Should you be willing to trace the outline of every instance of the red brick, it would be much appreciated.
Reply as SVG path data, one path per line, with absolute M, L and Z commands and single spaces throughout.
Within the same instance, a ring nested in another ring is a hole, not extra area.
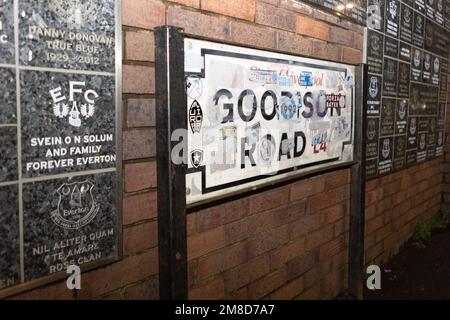
M 288 244 L 270 253 L 271 261 L 271 270 L 278 269 L 285 264 L 297 257 L 301 256 L 305 253 L 306 241 L 305 237 L 295 241 Z
M 125 299 L 130 300 L 159 300 L 159 281 L 158 276 L 154 276 L 146 280 L 137 284 L 127 288 L 124 294 Z
M 320 249 L 320 254 L 319 259 L 322 263 L 323 262 L 329 261 L 332 257 L 338 254 L 343 253 L 346 251 L 345 241 L 345 237 L 346 236 L 342 235 L 337 238 L 329 242 L 324 244 Z
M 251 232 L 250 224 L 248 219 L 243 219 L 226 225 L 225 228 L 225 239 L 227 245 L 236 243 L 243 240 L 248 238 L 250 236 Z
M 190 236 L 197 232 L 197 215 L 195 214 L 188 214 L 186 219 L 187 236 Z
M 312 39 L 293 33 L 282 31 L 277 32 L 278 37 L 277 46 L 278 50 L 289 52 L 294 54 L 301 55 L 310 56 L 312 53 Z
M 283 245 L 288 242 L 289 238 L 289 230 L 288 225 L 285 225 L 266 233 L 262 234 L 254 239 L 253 238 L 250 242 L 249 256 L 254 257 L 260 255 L 266 252 L 279 247 Z
M 154 157 L 156 154 L 156 129 L 133 129 L 135 130 L 123 131 L 123 160 L 133 160 L 137 159 Z
M 210 277 L 210 276 L 219 274 L 226 270 L 233 268 L 246 262 L 248 258 L 248 243 L 241 243 L 231 247 L 227 247 L 219 251 L 200 259 L 198 263 L 198 278 L 201 279 Z
M 340 46 L 333 44 L 327 43 L 323 41 L 319 40 L 314 40 L 313 43 L 313 56 L 318 58 L 321 59 L 330 60 L 334 61 L 339 62 L 341 61 L 342 53 L 342 49 Z
M 158 227 L 157 222 L 151 222 L 123 229 L 123 250 L 125 256 L 134 254 L 142 252 L 153 247 L 157 246 L 158 242 Z
M 272 209 L 280 206 L 287 203 L 289 200 L 289 187 L 284 187 L 282 188 L 274 189 L 270 191 L 259 194 L 250 198 L 250 213 L 252 214 Z
M 223 17 L 208 15 L 178 7 L 169 7 L 167 11 L 167 21 L 169 25 L 171 25 L 183 28 L 186 33 L 196 35 L 209 37 L 220 40 L 230 40 L 230 24 L 229 20 Z
M 321 22 L 305 16 L 297 16 L 297 24 L 296 29 L 297 33 L 310 37 L 326 41 L 329 39 L 329 25 L 325 23 Z
M 258 2 L 256 8 L 256 13 L 255 22 L 259 24 L 295 32 L 296 30 L 296 15 L 290 11 L 280 8 L 274 6 L 269 4 Z
M 324 224 L 328 224 L 336 222 L 338 220 L 343 218 L 347 213 L 347 203 L 340 203 L 336 205 L 328 208 L 321 212 L 322 216 L 322 221 Z
M 222 227 L 211 230 L 206 232 L 195 234 L 188 238 L 188 259 L 190 260 L 194 259 L 218 249 L 222 248 L 225 243 L 225 229 L 223 225 Z
M 125 164 L 124 173 L 125 180 L 124 185 L 125 192 L 135 192 L 147 189 L 156 187 L 156 162 L 142 162 L 144 163 L 139 163 Z
M 341 292 L 345 289 L 345 283 L 344 279 L 345 277 L 344 270 L 338 270 L 331 272 L 327 275 L 322 283 L 321 292 L 321 298 L 328 299 L 333 299 Z
M 321 229 L 312 233 L 308 234 L 306 240 L 306 249 L 309 251 L 315 248 L 319 247 L 323 244 L 329 241 L 333 238 L 334 234 L 333 232 L 334 230 L 333 225 L 329 225 Z
M 152 0 L 124 0 L 122 3 L 122 9 L 123 25 L 142 28 L 151 29 L 157 26 L 165 25 L 165 8 L 164 4 L 158 1 Z
M 350 184 L 350 170 L 342 170 L 337 172 L 329 174 L 325 176 L 325 189 L 328 190 L 340 187 L 346 184 Z
M 190 300 L 216 300 L 224 298 L 225 293 L 224 292 L 224 281 L 222 277 L 218 277 L 213 280 L 202 286 L 190 289 L 188 294 Z
M 226 272 L 224 276 L 225 280 L 225 284 L 226 290 L 229 293 L 233 292 L 264 276 L 269 273 L 270 268 L 270 264 L 269 257 L 265 255 L 252 260 L 244 264 Z
M 254 21 L 256 6 L 256 0 L 229 0 L 225 1 L 219 0 L 208 0 L 201 2 L 201 9 L 203 10 L 210 11 L 224 15 L 230 16 L 236 18 Z
M 144 31 L 125 31 L 125 39 L 126 45 L 125 50 L 125 58 L 128 60 L 140 61 L 145 62 L 155 62 L 155 52 L 154 35 L 152 32 Z
M 155 71 L 153 67 L 133 65 L 123 65 L 123 93 L 148 94 L 155 94 Z
M 279 288 L 285 283 L 287 278 L 287 274 L 286 269 L 282 269 L 275 272 L 253 283 L 249 287 L 248 292 L 250 300 L 260 299 L 268 295 L 272 292 Z
M 352 31 L 337 27 L 331 27 L 329 31 L 329 41 L 335 43 L 340 44 L 346 47 L 352 47 L 354 43 L 354 34 Z
M 342 62 L 350 64 L 358 64 L 362 63 L 363 58 L 363 54 L 362 51 L 350 48 L 344 47 L 343 46 L 342 58 Z
M 256 47 L 266 49 L 272 49 L 276 48 L 276 32 L 272 29 L 270 29 L 252 24 L 235 21 L 231 21 L 231 38 L 233 42 L 250 45 Z
M 123 224 L 126 225 L 132 224 L 140 221 L 145 220 L 156 218 L 157 214 L 157 195 L 155 191 L 150 193 L 146 193 L 130 196 L 125 197 L 123 200 Z
M 384 224 L 384 216 L 382 215 L 380 215 L 371 220 L 366 222 L 366 231 L 365 229 L 366 234 L 370 234 L 375 231 L 382 227 Z
M 288 279 L 291 280 L 297 278 L 301 276 L 311 269 L 317 263 L 318 259 L 318 251 L 313 251 L 315 252 L 310 252 L 302 256 L 295 258 L 287 264 Z
M 308 233 L 318 229 L 321 227 L 321 223 L 320 218 L 322 217 L 318 214 L 312 214 L 314 215 L 309 215 L 290 224 L 290 231 L 289 229 L 290 235 L 290 239 L 297 239 L 301 237 L 302 237 Z
M 316 177 L 296 183 L 291 186 L 291 200 L 295 200 L 304 199 L 316 194 L 322 193 L 325 189 L 325 180 L 323 176 Z
M 222 205 L 213 207 L 199 212 L 198 214 L 199 218 L 199 231 L 201 232 L 207 230 L 212 229 L 221 225 L 230 223 L 234 221 L 239 220 L 246 216 L 249 210 L 249 199 L 242 199 L 236 201 L 228 202 Z
M 313 10 L 312 7 L 305 3 L 299 1 L 293 0 L 280 0 L 279 6 L 293 11 L 307 15 L 312 15 Z
M 127 126 L 131 128 L 144 127 L 154 127 L 156 124 L 156 116 L 155 99 L 128 99 L 127 108 Z
M 166 1 L 173 2 L 183 5 L 188 6 L 194 8 L 199 8 L 200 6 L 200 0 L 168 0 Z
M 270 297 L 273 300 L 290 300 L 296 297 L 302 293 L 304 289 L 304 277 L 300 277 L 288 283 L 281 288 L 274 292 Z
M 315 286 L 306 290 L 298 297 L 295 299 L 302 300 L 317 300 L 321 298 L 320 296 L 321 292 L 321 288 L 320 284 L 316 284 Z
M 323 192 L 311 198 L 310 199 L 310 209 L 313 213 L 326 208 L 334 205 L 340 202 L 343 202 L 349 199 L 350 195 L 349 185 L 344 185 L 344 186 L 328 191 Z

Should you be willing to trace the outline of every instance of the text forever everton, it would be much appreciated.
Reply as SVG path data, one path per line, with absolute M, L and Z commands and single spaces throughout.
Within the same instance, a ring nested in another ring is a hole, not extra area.
M 223 118 L 220 124 L 225 125 L 234 123 L 236 118 L 248 123 L 254 121 L 259 111 L 264 121 L 286 121 L 304 119 L 308 119 L 314 122 L 323 121 L 325 117 L 340 117 L 342 114 L 342 109 L 346 108 L 346 95 L 339 93 L 327 93 L 323 90 L 310 91 L 305 93 L 284 91 L 278 94 L 271 90 L 268 90 L 258 97 L 253 90 L 242 90 L 239 95 L 234 95 L 229 89 L 219 89 L 214 96 L 213 101 L 216 107 L 222 104 L 223 112 Z M 295 130 L 294 132 L 280 133 L 278 161 L 283 155 L 289 159 L 293 156 L 294 158 L 302 156 L 307 145 L 306 136 L 302 130 Z M 248 158 L 254 149 L 250 149 L 248 138 L 241 139 L 243 152 L 246 144 L 249 149 L 245 150 L 245 154 Z M 289 150 L 283 147 L 288 141 L 293 141 L 293 148 Z M 269 133 L 261 139 L 271 140 L 274 139 Z M 314 141 L 311 141 L 311 145 L 314 145 Z

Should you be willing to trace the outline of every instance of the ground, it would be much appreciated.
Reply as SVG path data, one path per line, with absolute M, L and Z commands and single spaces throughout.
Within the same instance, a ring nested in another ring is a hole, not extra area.
M 392 258 L 389 262 L 382 266 L 382 273 L 381 290 L 377 291 L 365 290 L 365 300 L 435 300 L 450 299 L 450 228 L 434 234 L 425 248 L 418 248 L 411 242 L 406 245 L 397 256 Z

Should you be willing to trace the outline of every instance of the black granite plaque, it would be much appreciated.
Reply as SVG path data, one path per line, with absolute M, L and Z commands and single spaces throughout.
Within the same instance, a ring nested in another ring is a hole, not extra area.
M 11 287 L 20 283 L 20 247 L 19 224 L 18 199 L 18 188 L 16 184 L 11 186 L 0 187 L 0 197 L 1 201 L 0 212 L 0 233 L 1 237 L 0 246 L 0 289 Z
M 400 42 L 399 49 L 399 59 L 405 61 L 409 63 L 411 60 L 412 55 L 411 50 L 412 50 L 411 46 L 403 42 Z
M 444 6 L 444 13 L 445 11 L 444 18 L 444 23 L 445 27 L 449 32 L 450 30 L 450 0 L 444 0 L 445 5 Z
M 441 27 L 435 24 L 428 19 L 425 28 L 424 45 L 425 49 L 437 55 L 448 58 L 449 50 L 450 37 L 448 32 L 447 32 Z
M 367 131 L 366 136 L 367 140 L 366 149 L 366 159 L 376 158 L 378 156 L 379 130 L 379 122 L 380 122 L 378 118 L 369 118 L 367 121 Z
M 411 80 L 416 81 L 422 81 L 423 58 L 423 54 L 422 50 L 415 48 L 414 47 L 413 52 L 411 64 Z
M 417 83 L 411 83 L 410 104 L 411 108 L 410 113 L 412 115 L 438 115 L 438 97 L 439 87 L 429 86 Z
M 395 136 L 395 141 L 394 146 L 395 144 L 394 157 L 394 170 L 400 170 L 404 168 L 406 164 L 406 136 L 397 136 L 396 138 Z
M 356 1 L 352 1 L 352 3 L 353 7 L 349 9 L 348 7 L 346 10 L 346 15 L 357 22 L 361 24 L 365 24 L 367 19 L 367 0 L 354 0 Z
M 368 85 L 367 108 L 367 116 L 380 116 L 381 96 L 381 91 L 382 79 L 380 76 L 369 74 L 368 77 Z
M 394 58 L 398 58 L 399 52 L 399 41 L 393 38 L 386 36 L 385 35 L 385 40 L 384 55 L 387 56 Z
M 396 135 L 402 135 L 406 134 L 407 130 L 408 118 L 408 101 L 406 100 L 398 100 L 397 103 L 396 117 L 395 132 Z
M 442 70 L 440 77 L 440 88 L 439 93 L 440 91 L 439 97 L 441 101 L 446 101 L 447 97 L 448 83 L 448 74 L 446 70 Z
M 410 87 L 410 73 L 411 75 L 410 69 L 410 65 L 406 63 L 399 63 L 399 67 L 398 86 L 398 97 L 403 98 L 407 98 L 409 97 Z
M 431 84 L 434 85 L 439 86 L 440 82 L 440 72 L 441 60 L 439 57 L 435 56 L 433 56 L 432 59 L 432 65 L 431 80 Z
M 444 142 L 444 130 L 443 132 L 442 130 L 437 132 L 436 149 L 435 155 L 438 156 L 442 156 L 444 153 L 444 146 L 443 148 Z
M 423 64 L 422 81 L 425 83 L 431 83 L 432 64 L 432 55 L 426 52 L 424 54 Z
M 5 182 L 14 181 L 18 179 L 18 170 L 17 159 L 18 155 L 17 146 L 17 127 L 0 127 L 0 182 Z
M 381 93 L 385 96 L 396 96 L 397 94 L 397 86 L 398 78 L 397 80 L 398 72 L 398 61 L 389 58 L 385 58 L 384 60 L 383 77 L 383 93 Z
M 445 0 L 435 0 L 436 2 L 435 21 L 437 23 L 441 26 L 444 27 L 445 25 L 444 17 L 445 11 Z
M 425 4 L 426 12 L 426 16 L 433 21 L 435 20 L 436 7 L 435 9 L 436 1 L 438 0 L 426 0 L 426 6 Z
M 374 158 L 376 159 L 367 160 L 366 163 L 366 178 L 368 178 L 368 179 L 376 177 L 378 174 L 378 158 Z
M 368 28 L 382 32 L 384 31 L 384 13 L 385 4 L 384 0 L 368 0 L 367 15 L 367 24 Z
M 425 161 L 427 158 L 427 133 L 419 133 L 418 138 L 417 160 L 418 163 L 421 162 Z
M 433 117 L 429 119 L 429 129 L 427 139 L 427 158 L 430 159 L 434 158 L 436 155 L 436 145 L 437 137 L 436 133 L 437 126 L 437 122 L 436 118 Z
M 415 150 L 411 150 L 406 152 L 406 162 L 408 166 L 411 166 L 416 164 L 417 162 L 417 151 Z
M 412 9 L 404 4 L 401 4 L 401 12 L 400 35 L 400 39 L 409 43 L 413 42 L 412 41 L 413 24 L 414 18 L 414 14 Z
M 415 0 L 415 3 L 414 8 L 418 11 L 424 14 L 426 13 L 425 5 L 425 1 L 427 0 Z
M 22 137 L 22 166 L 24 176 L 29 177 L 44 175 L 52 175 L 67 172 L 74 172 L 98 169 L 112 168 L 116 167 L 115 134 L 115 128 L 114 77 L 103 76 L 74 75 L 59 73 L 27 71 L 21 73 Z
M 385 9 L 386 14 L 385 15 L 386 19 L 385 34 L 395 38 L 398 38 L 399 34 L 400 9 L 400 2 L 397 0 L 386 0 L 386 11 Z
M 368 69 L 370 73 L 381 74 L 383 73 L 383 52 L 384 36 L 377 32 L 368 29 L 367 33 L 368 37 L 367 42 L 368 47 L 367 50 L 367 55 Z
M 13 69 L 5 68 L 0 68 L 0 125 L 11 124 L 16 124 L 17 121 L 16 116 L 16 81 L 15 72 Z
M 13 64 L 15 60 L 14 30 L 14 0 L 2 0 L 0 3 L 0 63 L 5 64 Z
M 396 101 L 395 99 L 391 99 L 383 98 L 382 103 L 381 117 L 380 134 L 382 137 L 394 135 L 395 130 L 396 108 Z
M 24 185 L 23 193 L 24 213 L 25 280 L 27 281 L 65 271 L 68 265 L 84 266 L 117 256 L 117 213 L 115 205 L 115 197 L 117 185 L 116 173 L 104 173 L 95 175 L 31 183 Z
M 418 118 L 414 117 L 410 117 L 408 120 L 408 124 L 407 141 L 407 150 L 416 150 L 417 148 L 418 125 Z
M 393 164 L 394 142 L 394 138 L 392 137 L 385 137 L 387 138 L 382 138 L 380 139 L 378 168 L 378 172 L 381 176 L 381 174 L 385 174 L 391 172 L 393 169 Z
M 437 121 L 437 129 L 439 130 L 443 130 L 445 126 L 446 118 L 446 104 L 444 103 L 439 103 L 439 109 Z
M 424 44 L 424 39 L 425 21 L 425 17 L 416 11 L 414 14 L 414 19 L 413 34 L 412 39 L 413 45 L 417 46 L 418 47 L 423 48 Z
M 56 0 L 51 1 L 43 0 L 20 0 L 19 6 L 20 16 L 20 60 L 22 65 L 58 68 L 63 68 L 96 71 L 114 72 L 115 50 L 115 0 L 91 1 L 78 1 Z

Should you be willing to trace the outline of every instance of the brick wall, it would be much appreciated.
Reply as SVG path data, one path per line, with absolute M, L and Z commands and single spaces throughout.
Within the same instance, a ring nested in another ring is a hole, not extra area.
M 124 261 L 84 274 L 80 298 L 158 299 L 158 270 L 155 143 L 155 80 L 153 27 L 167 23 L 184 28 L 187 33 L 265 49 L 276 50 L 346 63 L 358 63 L 362 62 L 363 28 L 299 2 L 288 0 L 178 0 L 171 1 L 145 0 L 123 0 L 124 60 L 123 72 L 124 128 L 123 136 L 124 148 Z M 349 202 L 349 170 L 341 170 L 188 215 L 188 261 L 189 295 L 190 299 L 205 298 L 272 298 L 333 298 L 346 287 L 348 246 Z M 436 160 L 368 183 L 367 216 L 367 244 L 366 261 L 376 260 L 397 251 L 399 244 L 408 238 L 416 223 L 431 216 L 439 206 L 441 191 L 450 189 L 443 184 L 442 159 Z M 65 288 L 65 282 L 60 282 L 20 295 L 15 298 L 71 299 L 71 293 Z M 449 172 L 445 181 L 450 182 Z

